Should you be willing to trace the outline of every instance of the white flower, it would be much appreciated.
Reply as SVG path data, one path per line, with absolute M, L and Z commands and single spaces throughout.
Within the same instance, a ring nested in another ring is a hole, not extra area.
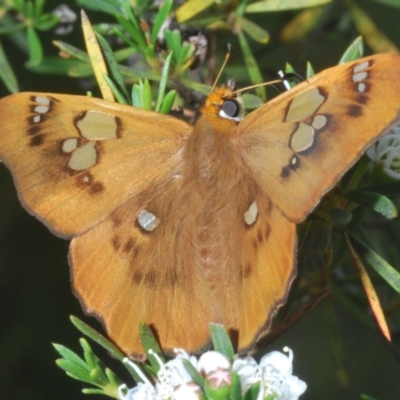
M 233 365 L 233 370 L 238 373 L 242 388 L 242 393 L 245 394 L 249 387 L 255 383 L 260 382 L 260 391 L 258 396 L 258 400 L 262 400 L 269 396 L 274 395 L 276 400 L 297 400 L 301 394 L 303 394 L 307 387 L 305 383 L 292 374 L 292 370 L 293 352 L 289 349 L 285 347 L 284 351 L 288 352 L 289 356 L 277 351 L 274 351 L 263 356 L 259 365 L 255 361 L 252 357 L 248 357 L 242 360 L 236 360 Z
M 396 179 L 400 179 L 400 123 L 397 123 L 390 131 L 377 141 L 368 149 L 366 153 L 372 161 L 382 165 L 383 169 L 387 175 Z
M 208 375 L 209 373 L 214 371 L 219 368 L 222 369 L 227 370 L 231 368 L 231 363 L 228 357 L 216 351 L 208 351 L 201 355 L 199 359 L 197 364 L 197 368 L 198 372 L 204 375 Z
M 259 371 L 259 367 L 257 363 L 253 357 L 249 356 L 243 359 L 241 358 L 235 360 L 232 367 L 232 370 L 237 372 L 241 383 L 242 394 L 246 393 L 249 387 L 253 384 L 260 381 Z
M 195 383 L 194 382 L 190 382 L 190 383 L 183 384 L 177 387 L 174 391 L 172 395 L 171 400 L 199 400 L 201 397 L 202 392 L 200 387 Z
M 137 386 L 128 390 L 125 395 L 123 391 L 127 388 L 125 384 L 121 385 L 118 389 L 118 396 L 120 400 L 157 400 L 157 393 L 155 389 L 149 382 L 143 383 L 139 382 Z
M 260 388 L 257 400 L 263 400 L 271 396 L 276 400 L 297 400 L 307 387 L 305 383 L 292 374 L 293 351 L 285 347 L 286 355 L 278 351 L 274 351 L 263 356 L 259 364 L 250 356 L 235 360 L 232 366 L 228 357 L 216 351 L 210 351 L 203 354 L 198 360 L 193 356 L 189 356 L 184 350 L 176 350 L 177 357 L 165 364 L 156 353 L 152 353 L 160 365 L 155 387 L 136 365 L 127 359 L 125 360 L 139 375 L 142 381 L 134 388 L 126 391 L 126 385 L 119 386 L 118 393 L 120 400 L 197 400 L 205 397 L 201 387 L 193 381 L 184 364 L 185 359 L 201 374 L 206 377 L 206 387 L 210 390 L 229 390 L 232 380 L 232 371 L 237 371 L 241 384 L 243 396 L 253 384 L 259 383 Z
M 157 375 L 159 382 L 167 385 L 173 388 L 185 383 L 191 382 L 192 380 L 183 363 L 183 360 L 187 360 L 192 363 L 192 365 L 196 366 L 196 357 L 190 356 L 183 350 L 179 349 L 180 350 L 176 350 L 177 357 L 171 360 L 164 364 L 162 362 L 157 356 L 158 355 L 154 354 L 157 358 L 160 365 L 160 369 Z

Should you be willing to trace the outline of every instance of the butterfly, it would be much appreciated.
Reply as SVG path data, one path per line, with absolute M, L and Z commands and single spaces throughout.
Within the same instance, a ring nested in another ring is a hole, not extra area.
M 296 275 L 296 225 L 305 219 L 322 197 L 375 140 L 399 122 L 400 100 L 400 57 L 392 55 L 377 55 L 328 69 L 275 98 L 240 120 L 238 99 L 230 85 L 221 87 L 210 93 L 201 109 L 201 116 L 194 126 L 176 118 L 95 98 L 45 93 L 20 93 L 0 100 L 0 157 L 12 173 L 22 205 L 55 234 L 66 239 L 72 238 L 69 255 L 73 288 L 85 311 L 101 320 L 112 340 L 127 354 L 132 356 L 143 354 L 138 334 L 140 322 L 144 322 L 152 328 L 165 351 L 179 347 L 191 352 L 205 348 L 210 340 L 209 322 L 223 323 L 240 351 L 250 350 L 260 335 L 270 327 L 273 315 L 286 301 L 290 287 Z

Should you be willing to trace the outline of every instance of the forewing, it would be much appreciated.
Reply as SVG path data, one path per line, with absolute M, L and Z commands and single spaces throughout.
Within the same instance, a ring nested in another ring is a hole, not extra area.
M 15 181 L 21 201 L 28 210 L 42 221 L 56 234 L 67 237 L 81 233 L 108 216 L 113 210 L 132 196 L 142 192 L 151 185 L 155 190 L 179 170 L 181 161 L 181 150 L 193 127 L 177 119 L 152 112 L 88 97 L 40 93 L 22 93 L 4 98 L 0 102 L 1 135 L 0 140 L 0 157 L 11 171 Z
M 400 82 L 399 77 L 400 57 L 393 55 L 377 55 L 329 69 L 304 82 L 261 107 L 244 119 L 238 128 L 238 146 L 246 165 L 250 168 L 252 175 L 263 189 L 291 221 L 301 222 L 317 203 L 321 196 L 333 186 L 343 174 L 375 140 L 393 127 L 399 121 L 400 99 Z

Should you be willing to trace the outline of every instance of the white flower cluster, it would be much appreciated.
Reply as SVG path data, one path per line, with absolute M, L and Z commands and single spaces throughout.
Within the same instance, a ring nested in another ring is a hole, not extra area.
M 400 123 L 397 123 L 390 131 L 377 141 L 368 149 L 366 153 L 371 160 L 381 165 L 386 174 L 395 179 L 400 179 Z
M 155 386 L 146 378 L 136 365 L 127 359 L 124 361 L 131 365 L 140 375 L 143 382 L 131 389 L 127 389 L 126 385 L 120 385 L 118 392 L 120 400 L 194 400 L 206 398 L 200 386 L 194 382 L 184 365 L 183 360 L 189 361 L 198 372 L 205 378 L 209 388 L 217 390 L 229 388 L 232 382 L 232 372 L 236 372 L 240 380 L 243 396 L 253 384 L 259 384 L 259 391 L 257 400 L 269 399 L 280 400 L 297 400 L 307 387 L 306 383 L 292 375 L 293 352 L 286 347 L 283 351 L 288 352 L 288 356 L 278 351 L 274 351 L 263 356 L 259 364 L 250 356 L 243 358 L 238 358 L 231 364 L 230 360 L 224 355 L 215 351 L 206 352 L 198 359 L 193 356 L 189 356 L 184 350 L 176 350 L 177 356 L 176 358 L 164 364 L 158 359 L 160 366 Z

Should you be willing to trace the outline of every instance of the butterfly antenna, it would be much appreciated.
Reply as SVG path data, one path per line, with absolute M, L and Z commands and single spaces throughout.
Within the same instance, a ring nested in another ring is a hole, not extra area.
M 270 85 L 278 89 L 279 90 L 275 85 L 277 83 L 283 83 L 287 90 L 291 90 L 287 80 L 291 78 L 296 78 L 301 82 L 307 81 L 295 72 L 292 72 L 284 73 L 280 70 L 280 79 L 275 80 L 268 82 L 257 84 L 239 89 L 233 92 L 233 94 L 237 94 L 246 91 L 260 87 L 265 86 L 270 86 Z
M 233 92 L 233 94 L 237 94 L 254 89 L 264 86 L 272 86 L 277 83 L 282 83 L 284 79 L 278 79 L 272 81 L 261 83 L 253 85 L 239 89 Z
M 216 78 L 212 87 L 211 92 L 213 92 L 220 77 L 229 59 L 233 49 L 232 48 L 232 47 L 229 43 L 228 46 L 228 50 L 225 56 L 224 62 L 223 63 Z

